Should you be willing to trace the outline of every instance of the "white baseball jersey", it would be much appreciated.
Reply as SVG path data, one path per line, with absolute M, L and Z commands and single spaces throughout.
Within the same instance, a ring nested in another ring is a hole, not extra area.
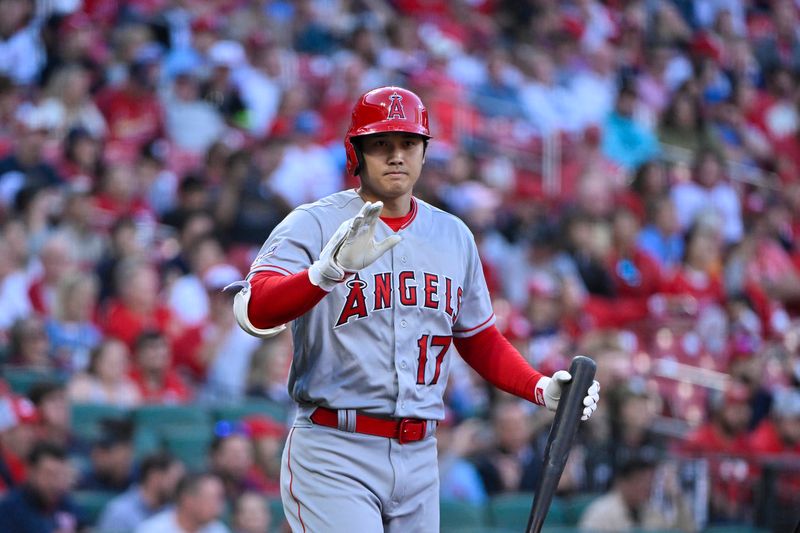
M 495 320 L 474 237 L 462 221 L 420 200 L 413 199 L 410 219 L 397 231 L 404 239 L 369 266 L 339 285 L 308 312 L 293 322 L 294 354 L 289 381 L 289 392 L 298 403 L 324 406 L 334 409 L 357 409 L 365 412 L 390 416 L 435 419 L 443 419 L 443 394 L 447 381 L 450 359 L 455 353 L 451 338 L 471 336 L 493 325 Z M 266 270 L 289 275 L 308 269 L 343 221 L 355 217 L 365 203 L 354 190 L 347 190 L 297 208 L 274 229 L 254 262 L 249 275 Z M 374 238 L 379 242 L 394 232 L 384 222 L 378 222 Z

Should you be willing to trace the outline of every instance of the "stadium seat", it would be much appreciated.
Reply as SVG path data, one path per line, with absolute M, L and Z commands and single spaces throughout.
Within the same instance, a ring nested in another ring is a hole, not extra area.
M 128 409 L 116 406 L 103 404 L 73 404 L 71 407 L 71 426 L 76 436 L 87 441 L 91 441 L 99 435 L 100 430 L 99 423 L 105 419 L 123 419 L 131 413 Z
M 136 427 L 133 440 L 134 450 L 134 455 L 137 460 L 141 460 L 143 457 L 160 449 L 162 444 L 160 434 L 154 429 L 146 427 Z
M 564 519 L 566 523 L 571 526 L 577 526 L 582 515 L 591 503 L 601 495 L 598 494 L 590 493 L 588 494 L 579 494 L 565 499 L 563 508 L 564 512 Z
M 118 494 L 110 491 L 101 491 L 79 490 L 72 493 L 73 500 L 77 508 L 83 519 L 90 523 L 95 524 L 106 504 Z
M 275 402 L 262 399 L 248 399 L 239 404 L 219 406 L 213 408 L 213 415 L 215 420 L 222 420 L 237 421 L 251 415 L 265 415 L 282 423 L 286 421 L 287 417 L 287 411 L 285 407 Z
M 717 525 L 715 526 L 709 526 L 703 529 L 703 533 L 769 533 L 769 530 L 748 525 Z
M 134 420 L 137 427 L 147 427 L 159 430 L 180 427 L 196 427 L 201 426 L 210 427 L 211 422 L 210 417 L 207 411 L 201 407 L 190 405 L 147 405 L 137 408 L 134 412 Z
M 267 500 L 271 515 L 270 532 L 277 533 L 283 531 L 283 525 L 285 521 L 285 516 L 282 502 L 280 498 L 268 498 Z
M 440 523 L 442 528 L 448 528 L 455 529 L 461 527 L 477 527 L 487 525 L 487 519 L 485 506 L 468 503 L 449 500 L 440 500 Z
M 61 372 L 50 370 L 38 370 L 22 368 L 4 368 L 1 376 L 6 380 L 13 391 L 19 394 L 26 395 L 34 385 L 44 382 L 53 383 L 51 382 L 64 383 L 65 379 Z
M 489 505 L 489 521 L 490 525 L 514 529 L 524 528 L 529 516 L 534 496 L 528 492 L 496 496 L 491 499 Z M 566 525 L 563 501 L 555 497 L 550 505 L 545 524 L 553 526 Z
M 200 471 L 206 468 L 207 464 L 208 451 L 212 438 L 212 434 L 210 429 L 198 427 L 190 429 L 179 429 L 172 431 L 166 431 L 163 435 L 163 442 L 166 450 L 178 458 L 185 464 L 186 468 L 192 471 Z

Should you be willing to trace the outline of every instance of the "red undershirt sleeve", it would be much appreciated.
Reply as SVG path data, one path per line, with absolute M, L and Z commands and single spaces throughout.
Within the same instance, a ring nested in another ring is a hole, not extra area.
M 324 290 L 310 282 L 307 269 L 292 275 L 285 275 L 270 271 L 263 271 L 256 273 L 250 281 L 251 285 L 251 295 L 248 307 L 248 318 L 253 325 L 260 329 L 265 329 L 278 326 L 289 322 L 311 310 L 328 293 Z
M 486 380 L 498 388 L 502 390 L 535 403 L 540 403 L 535 400 L 535 385 L 543 375 L 531 367 L 524 358 L 499 331 L 496 327 L 492 326 L 472 336 L 463 338 L 454 338 L 454 342 L 462 358 Z

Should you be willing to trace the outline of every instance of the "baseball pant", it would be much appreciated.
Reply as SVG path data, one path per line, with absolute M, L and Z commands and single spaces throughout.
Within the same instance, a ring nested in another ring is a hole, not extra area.
M 435 532 L 439 531 L 439 487 L 436 440 L 433 436 L 417 442 L 401 444 L 394 439 L 349 432 L 317 425 L 300 416 L 288 435 L 282 458 L 281 493 L 285 514 L 293 532 L 316 533 L 386 532 L 390 533 Z

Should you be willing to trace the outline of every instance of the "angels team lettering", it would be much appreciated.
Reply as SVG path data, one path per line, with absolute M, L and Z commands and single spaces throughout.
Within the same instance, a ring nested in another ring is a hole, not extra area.
M 459 311 L 463 290 L 460 286 L 456 286 L 451 278 L 431 273 L 406 270 L 398 274 L 396 284 L 391 272 L 376 273 L 368 278 L 369 282 L 361 277 L 358 273 L 345 283 L 348 290 L 340 313 L 334 327 L 345 325 L 352 320 L 356 321 L 368 317 L 370 312 L 390 308 L 394 305 L 409 307 L 417 306 L 433 310 L 438 310 L 448 315 L 454 323 Z

